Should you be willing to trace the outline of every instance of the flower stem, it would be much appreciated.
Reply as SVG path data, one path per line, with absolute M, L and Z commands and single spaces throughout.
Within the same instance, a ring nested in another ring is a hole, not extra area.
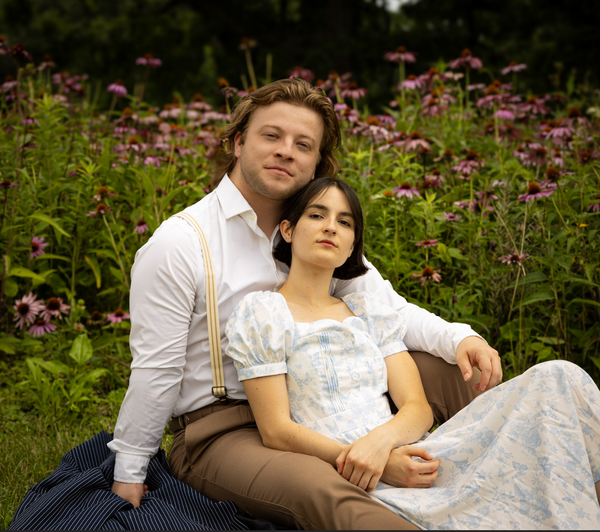
M 112 245 L 116 255 L 117 261 L 123 275 L 124 282 L 126 286 L 128 293 L 130 288 L 126 273 L 122 263 L 120 255 L 113 236 L 112 232 L 108 223 L 105 217 L 103 215 L 103 220 L 108 230 Z

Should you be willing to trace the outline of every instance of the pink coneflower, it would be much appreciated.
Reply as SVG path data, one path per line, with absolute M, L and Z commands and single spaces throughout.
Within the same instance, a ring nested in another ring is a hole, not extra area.
M 22 125 L 26 125 L 39 124 L 38 120 L 34 118 L 30 117 L 27 117 L 21 121 Z
M 426 240 L 419 242 L 418 242 L 414 245 L 418 247 L 423 247 L 424 249 L 437 246 L 439 240 L 435 239 L 426 239 Z
M 508 264 L 516 264 L 520 266 L 522 265 L 522 262 L 530 257 L 529 254 L 524 254 L 520 255 L 516 253 L 507 255 L 497 258 L 502 262 Z
M 44 309 L 41 313 L 41 317 L 48 321 L 53 317 L 57 317 L 60 319 L 62 319 L 61 313 L 67 315 L 68 315 L 71 307 L 70 305 L 66 305 L 60 297 L 50 297 L 46 303 Z
M 496 112 L 496 117 L 501 120 L 514 120 L 515 116 L 513 112 L 509 110 L 506 106 L 502 105 Z
M 141 219 L 136 223 L 136 227 L 134 228 L 134 232 L 138 233 L 140 235 L 149 230 L 149 229 L 145 221 L 146 220 Z
M 93 196 L 93 200 L 97 202 L 101 201 L 103 198 L 108 197 L 113 197 L 113 198 L 117 197 L 117 194 L 110 192 L 108 188 L 104 186 L 100 186 L 98 189 L 97 194 Z
M 453 204 L 459 208 L 462 209 L 464 209 L 471 206 L 469 205 L 471 205 L 469 201 L 455 201 Z
M 510 61 L 508 66 L 501 70 L 501 75 L 505 75 L 512 72 L 518 72 L 526 69 L 528 65 L 524 64 L 518 64 L 514 61 Z
M 558 121 L 550 120 L 548 122 L 542 133 L 542 136 L 547 139 L 552 138 L 555 142 L 557 141 L 560 143 L 564 137 L 572 137 L 574 132 L 574 128 L 569 124 L 561 119 L 557 120 Z
M 413 273 L 410 279 L 420 279 L 422 287 L 427 282 L 433 281 L 439 283 L 442 279 L 442 277 L 439 270 L 434 270 L 430 267 L 426 267 L 422 270 L 421 274 Z
M 418 89 L 422 87 L 424 82 L 411 73 L 403 82 L 398 85 L 398 90 L 406 89 L 411 90 Z
M 413 131 L 410 135 L 406 141 L 404 145 L 407 150 L 411 150 L 416 149 L 423 147 L 430 150 L 430 144 L 427 140 L 422 137 L 421 133 L 417 131 Z
M 552 195 L 553 191 L 552 189 L 543 189 L 535 182 L 530 182 L 527 189 L 527 192 L 523 194 L 518 196 L 518 200 L 528 203 L 533 200 Z
M 401 61 L 407 63 L 412 63 L 416 62 L 416 57 L 417 53 L 407 51 L 404 46 L 398 46 L 394 52 L 386 52 L 383 57 L 387 61 L 395 63 L 399 63 Z
M 539 98 L 532 96 L 519 106 L 521 111 L 526 113 L 537 114 L 545 114 L 549 112 L 549 108 L 544 105 L 543 106 L 544 100 Z
M 459 215 L 453 213 L 449 213 L 445 212 L 443 214 L 446 220 L 446 221 L 451 222 L 457 221 L 461 219 L 462 217 Z
M 115 96 L 120 97 L 124 96 L 127 94 L 127 90 L 124 85 L 122 81 L 118 79 L 113 83 L 108 86 L 107 89 L 108 92 L 112 92 Z
M 18 187 L 18 185 L 17 183 L 13 183 L 8 180 L 5 179 L 0 182 L 0 188 L 5 189 Z
M 437 98 L 430 98 L 427 103 L 423 107 L 421 112 L 421 116 L 439 116 L 443 114 L 443 112 L 449 110 L 449 107 L 440 103 Z
M 438 187 L 442 185 L 444 180 L 442 176 L 441 177 L 441 172 L 437 169 L 433 169 L 430 174 L 427 174 L 424 178 L 422 185 L 422 188 Z
M 15 326 L 21 330 L 26 325 L 30 325 L 38 314 L 44 309 L 43 301 L 39 300 L 30 292 L 27 296 L 23 296 L 20 300 L 16 300 L 13 308 L 17 310 L 13 320 L 17 322 Z
M 86 214 L 86 216 L 91 217 L 97 217 L 111 211 L 109 207 L 103 203 L 99 203 L 94 211 L 91 211 Z
M 122 310 L 123 309 L 118 308 L 113 314 L 109 314 L 108 313 L 107 318 L 112 324 L 116 323 L 120 323 L 125 319 L 130 319 L 130 315 Z
M 600 202 L 595 202 L 597 203 L 592 203 L 589 205 L 589 209 L 590 209 L 594 212 L 600 212 Z M 597 194 L 594 199 L 596 200 L 600 200 L 600 194 Z
M 449 62 L 448 67 L 451 69 L 457 69 L 463 67 L 467 67 L 471 69 L 481 69 L 483 65 L 479 58 L 473 57 L 471 51 L 466 47 L 461 53 L 459 58 L 456 59 Z
M 507 185 L 505 181 L 499 180 L 494 180 L 491 185 L 493 187 L 497 187 L 506 188 Z
M 147 166 L 152 165 L 156 167 L 160 167 L 161 163 L 159 158 L 154 156 L 147 156 L 144 160 L 144 165 Z
M 418 190 L 407 182 L 403 182 L 400 186 L 393 189 L 393 190 L 398 198 L 405 196 L 409 199 L 411 199 L 415 196 L 421 196 Z
M 484 162 L 479 160 L 479 155 L 476 151 L 472 150 L 466 150 L 465 158 L 452 168 L 454 172 L 470 175 L 473 170 L 476 170 L 484 167 Z
M 44 236 L 40 237 L 33 237 L 31 241 L 31 248 L 30 259 L 32 260 L 37 257 L 45 254 L 44 249 L 48 246 L 48 242 L 44 242 Z
M 29 328 L 29 332 L 33 337 L 37 337 L 55 331 L 57 327 L 53 324 L 43 318 L 38 318 L 33 325 Z
M 353 100 L 357 100 L 367 95 L 367 89 L 361 88 L 355 82 L 351 82 L 345 89 L 341 91 L 341 97 L 344 98 L 350 97 Z
M 308 82 L 311 83 L 315 76 L 315 75 L 311 70 L 298 66 L 289 71 L 289 79 L 299 78 L 303 79 Z
M 155 58 L 152 54 L 148 53 L 142 57 L 136 58 L 136 65 L 147 66 L 153 68 L 157 68 L 161 66 L 162 62 L 159 58 Z
M 472 92 L 470 91 L 478 90 L 482 90 L 486 89 L 486 85 L 483 83 L 477 83 L 475 84 L 469 84 L 467 87 L 467 91 Z

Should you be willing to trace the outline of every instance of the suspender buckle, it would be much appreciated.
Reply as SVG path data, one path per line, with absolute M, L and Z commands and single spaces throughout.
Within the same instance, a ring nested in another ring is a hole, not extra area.
M 227 398 L 227 388 L 224 386 L 213 386 L 212 389 L 213 396 L 224 402 Z

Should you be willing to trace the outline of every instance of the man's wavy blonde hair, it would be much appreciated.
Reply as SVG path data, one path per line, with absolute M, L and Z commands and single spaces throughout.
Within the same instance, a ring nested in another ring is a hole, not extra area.
M 234 139 L 237 133 L 241 133 L 242 142 L 244 142 L 250 120 L 255 110 L 261 106 L 267 106 L 277 102 L 282 102 L 305 107 L 314 111 L 322 117 L 324 124 L 324 132 L 320 147 L 315 177 L 335 177 L 339 171 L 339 162 L 333 153 L 341 147 L 341 134 L 338 120 L 332 103 L 323 93 L 300 78 L 279 80 L 262 87 L 252 92 L 238 102 L 232 113 L 231 120 L 220 137 L 225 150 L 219 154 L 211 182 L 213 189 L 219 183 L 225 174 L 229 174 L 235 166 L 237 161 L 234 149 Z

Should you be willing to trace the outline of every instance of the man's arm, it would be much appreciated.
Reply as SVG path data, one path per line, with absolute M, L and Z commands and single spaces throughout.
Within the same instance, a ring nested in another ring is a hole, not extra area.
M 134 504 L 139 505 L 148 463 L 159 447 L 164 429 L 173 412 L 183 375 L 190 320 L 194 308 L 198 275 L 202 273 L 198 240 L 193 231 L 184 221 L 172 220 L 164 224 L 138 253 L 132 272 L 130 303 L 131 325 L 130 345 L 133 358 L 131 375 L 128 390 L 117 420 L 114 439 L 108 446 L 116 454 L 114 491 Z
M 423 351 L 442 358 L 448 362 L 459 366 L 466 381 L 472 380 L 474 366 L 482 370 L 482 376 L 479 386 L 475 387 L 479 392 L 490 388 L 502 381 L 502 372 L 498 352 L 493 348 L 467 324 L 447 322 L 438 316 L 409 302 L 394 291 L 390 282 L 383 279 L 379 272 L 366 260 L 369 270 L 365 275 L 349 281 L 334 280 L 332 284 L 332 294 L 339 297 L 356 292 L 366 292 L 375 296 L 404 316 L 408 328 L 404 341 L 410 351 Z

